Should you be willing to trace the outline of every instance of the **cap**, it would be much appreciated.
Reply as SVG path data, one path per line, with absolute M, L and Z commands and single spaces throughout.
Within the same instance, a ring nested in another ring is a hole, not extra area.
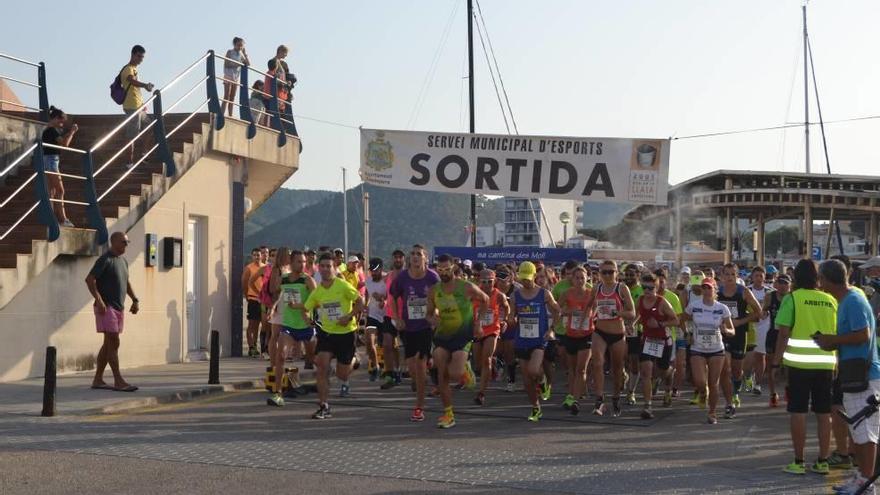
M 398 256 L 405 257 L 405 253 L 401 250 L 399 249 L 395 249 L 392 253 L 392 257 Z
M 344 253 L 342 249 L 340 248 L 335 248 L 333 251 L 334 254 L 342 254 Z
M 517 277 L 524 280 L 534 280 L 537 270 L 536 265 L 529 261 L 524 261 L 526 262 L 521 263 L 518 270 Z
M 770 275 L 772 275 L 778 273 L 778 270 L 776 266 L 774 265 L 768 265 L 766 268 L 766 273 Z
M 357 256 L 351 255 L 353 256 L 349 256 L 347 260 L 347 263 L 359 262 L 360 261 Z
M 369 264 L 369 269 L 370 271 L 374 271 L 381 270 L 383 267 L 383 260 L 380 258 L 371 258 Z
M 681 271 L 682 274 L 686 274 L 690 275 L 691 273 L 691 268 L 687 266 L 684 266 Z
M 692 275 L 690 278 L 690 285 L 694 285 L 699 286 L 704 278 L 700 276 L 696 275 Z
M 864 269 L 876 267 L 880 267 L 880 256 L 874 256 L 860 266 L 860 268 Z
M 315 250 L 310 248 L 311 249 L 306 250 L 305 254 L 308 255 L 315 255 L 316 253 L 316 251 Z
M 701 286 L 704 285 L 708 285 L 714 288 L 716 287 L 716 283 L 714 279 L 713 278 L 705 277 L 707 278 L 703 278 L 700 284 Z
M 473 266 L 473 262 L 471 260 L 467 259 L 466 258 L 463 262 L 463 265 L 466 267 L 470 268 Z

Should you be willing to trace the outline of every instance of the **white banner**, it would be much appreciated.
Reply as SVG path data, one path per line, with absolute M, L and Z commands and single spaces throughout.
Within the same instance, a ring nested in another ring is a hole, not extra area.
M 609 202 L 625 202 L 666 205 L 670 140 L 664 139 L 589 138 L 447 133 L 361 129 L 361 177 L 364 182 L 381 186 L 413 190 Z

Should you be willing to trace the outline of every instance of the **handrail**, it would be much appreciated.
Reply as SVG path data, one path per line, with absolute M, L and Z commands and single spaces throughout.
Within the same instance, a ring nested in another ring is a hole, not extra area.
M 32 181 L 38 176 L 35 171 L 31 176 L 27 179 L 8 197 L 0 204 L 0 208 L 5 207 L 8 203 Z
M 58 145 L 47 143 L 43 143 L 43 147 L 46 147 L 66 151 L 82 154 L 86 154 L 87 151 L 75 148 Z
M 155 94 L 149 98 L 135 111 L 130 114 L 119 124 L 88 150 L 91 152 L 95 152 L 121 129 L 132 120 L 149 105 L 150 105 L 155 97 Z
M 32 83 L 15 78 L 7 76 L 0 74 L 0 79 L 2 79 L 29 86 L 37 88 L 38 88 L 42 87 L 38 84 Z
M 183 71 L 164 86 L 159 89 L 162 93 L 174 85 L 178 82 L 190 72 L 197 67 L 198 64 L 210 56 L 211 52 L 209 51 L 204 55 L 194 62 Z
M 0 103 L 4 104 L 18 107 L 23 108 L 27 110 L 38 111 L 36 112 L 42 111 L 38 108 L 32 107 L 18 103 L 13 101 L 0 99 Z
M 196 83 L 193 87 L 180 97 L 179 96 L 178 100 L 162 112 L 163 117 L 169 113 L 181 103 L 185 99 L 196 91 L 202 83 L 209 79 L 209 76 L 205 76 Z
M 40 63 L 37 63 L 26 60 L 2 53 L 0 53 L 0 58 L 3 58 L 22 63 L 36 67 L 40 67 Z
M 4 169 L 0 173 L 0 178 L 2 178 L 8 173 L 20 162 L 25 158 L 31 154 L 37 146 L 36 142 L 32 145 L 9 165 Z

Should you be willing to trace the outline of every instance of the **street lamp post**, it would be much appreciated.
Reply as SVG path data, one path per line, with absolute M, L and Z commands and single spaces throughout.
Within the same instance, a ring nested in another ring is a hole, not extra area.
M 571 219 L 570 213 L 563 211 L 565 212 L 560 213 L 559 218 L 560 221 L 563 225 L 563 242 L 562 248 L 566 247 L 567 243 L 567 226 Z

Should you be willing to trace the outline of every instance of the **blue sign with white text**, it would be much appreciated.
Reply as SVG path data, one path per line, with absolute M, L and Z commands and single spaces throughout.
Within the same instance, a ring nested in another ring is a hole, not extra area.
M 467 259 L 476 262 L 483 262 L 490 266 L 496 263 L 505 263 L 509 262 L 518 263 L 525 261 L 540 261 L 546 264 L 562 264 L 569 260 L 581 262 L 587 262 L 589 258 L 589 252 L 584 249 L 558 248 L 501 247 L 483 247 L 479 248 L 465 247 L 434 247 L 434 257 L 444 253 L 463 260 Z

